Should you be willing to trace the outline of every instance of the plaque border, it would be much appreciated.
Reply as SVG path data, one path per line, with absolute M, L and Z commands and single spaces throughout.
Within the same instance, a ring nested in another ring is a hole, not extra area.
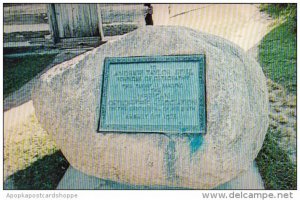
M 168 55 L 146 56 L 119 57 L 105 57 L 104 62 L 102 74 L 102 80 L 100 97 L 100 112 L 99 116 L 97 132 L 100 133 L 105 133 L 109 132 L 114 133 L 168 133 L 175 134 L 173 133 L 195 134 L 192 130 L 196 127 L 200 127 L 200 130 L 195 133 L 201 134 L 205 134 L 207 132 L 207 128 L 206 121 L 207 123 L 206 86 L 206 63 L 205 54 L 192 54 L 190 55 Z M 199 101 L 199 119 L 203 118 L 203 126 L 200 119 L 199 125 L 195 126 L 188 126 L 191 128 L 179 131 L 178 131 L 173 127 L 182 127 L 182 125 L 170 125 L 168 126 L 163 124 L 164 130 L 158 130 L 163 125 L 141 125 L 140 124 L 140 128 L 132 130 L 127 128 L 133 126 L 135 127 L 139 125 L 117 125 L 118 129 L 111 125 L 105 125 L 106 108 L 107 92 L 109 75 L 110 64 L 133 63 L 144 63 L 150 62 L 154 63 L 165 62 L 184 62 L 193 61 L 198 62 L 199 72 L 198 76 L 199 80 L 199 96 L 204 92 L 203 102 Z M 153 131 L 153 127 L 157 127 L 157 129 L 154 130 Z

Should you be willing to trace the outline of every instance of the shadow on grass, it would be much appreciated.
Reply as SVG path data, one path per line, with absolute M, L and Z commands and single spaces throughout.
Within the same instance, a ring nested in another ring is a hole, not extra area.
M 9 94 L 10 94 L 18 90 L 46 68 L 55 58 L 56 54 L 47 54 L 43 55 L 33 55 L 21 56 L 16 58 L 12 58 L 4 57 L 3 60 L 3 97 L 5 98 L 9 96 Z
M 266 136 L 263 146 L 256 159 L 257 164 L 261 175 L 264 181 L 265 187 L 266 189 L 279 190 L 293 190 L 297 189 L 297 170 L 296 165 L 292 163 L 288 156 L 286 152 L 281 149 L 278 144 L 278 139 L 275 135 L 281 135 L 269 129 Z
M 297 189 L 297 176 L 296 165 L 293 164 L 286 153 L 278 147 L 276 135 L 279 135 L 269 129 L 262 148 L 256 160 L 261 175 L 264 181 L 266 189 L 287 190 L 292 190 Z M 43 157 L 35 162 L 25 169 L 15 173 L 9 177 L 4 185 L 4 189 L 29 190 L 47 190 L 56 189 L 59 182 L 65 173 L 69 166 L 68 162 L 60 151 L 56 151 L 55 153 Z
M 35 162 L 25 169 L 17 172 L 8 177 L 7 181 L 14 185 L 12 186 L 4 186 L 4 189 L 28 190 L 45 190 L 56 189 L 59 182 L 68 168 L 69 164 L 68 162 L 60 151 L 56 151 L 56 152 L 50 155 L 45 156 Z

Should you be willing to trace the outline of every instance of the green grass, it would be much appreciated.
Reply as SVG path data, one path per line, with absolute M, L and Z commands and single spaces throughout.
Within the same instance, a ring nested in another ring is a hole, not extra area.
M 44 69 L 54 60 L 55 54 L 50 54 L 52 55 L 36 55 L 26 56 L 15 58 L 4 58 L 3 61 L 3 95 L 5 99 L 10 93 L 11 93 L 18 90 L 19 89 L 25 84 L 33 78 L 40 72 Z
M 297 31 L 297 5 L 294 3 L 277 3 L 275 4 L 261 4 L 260 9 L 262 11 L 268 13 L 271 17 L 280 21 L 286 21 L 289 25 L 289 31 L 290 31 L 296 35 Z
M 276 3 L 272 4 L 261 4 L 260 6 L 260 10 L 267 13 L 272 17 L 274 18 L 285 17 L 291 13 L 289 12 L 291 12 L 296 9 L 296 4 L 288 3 Z
M 5 130 L 4 135 L 4 169 L 5 185 L 5 189 L 55 189 L 61 178 L 67 169 L 69 164 L 62 154 L 57 148 L 55 143 L 39 123 L 35 115 L 31 115 L 24 121 L 9 129 Z
M 69 164 L 63 155 L 60 151 L 57 151 L 51 155 L 47 155 L 40 159 L 35 162 L 25 169 L 17 172 L 11 175 L 8 179 L 12 180 L 14 185 L 12 189 L 23 190 L 43 190 L 56 189 L 59 182 L 68 168 Z
M 288 156 L 286 152 L 280 149 L 277 142 L 279 139 L 275 136 L 279 133 L 274 132 L 269 129 L 266 136 L 263 146 L 256 160 L 260 173 L 264 181 L 265 187 L 267 189 L 286 190 L 297 189 L 297 178 L 296 165 L 292 163 Z
M 297 82 L 296 65 L 297 67 L 296 35 L 290 31 L 289 32 L 290 25 L 288 22 L 284 22 L 284 23 L 275 28 L 268 34 L 264 37 L 260 45 L 259 50 L 259 60 L 265 74 L 269 78 L 275 82 L 280 84 L 290 93 L 296 94 L 297 86 Z
M 296 94 L 297 87 L 296 60 L 297 62 L 296 35 L 296 4 L 263 4 L 260 10 L 267 13 L 272 17 L 279 20 L 279 25 L 275 28 L 263 38 L 259 47 L 259 61 L 266 76 L 275 82 L 283 86 L 285 91 L 288 93 Z M 270 128 L 269 127 L 263 146 L 256 159 L 257 164 L 265 185 L 265 189 L 274 189 L 278 190 L 291 189 L 297 189 L 297 175 L 296 166 L 289 157 L 287 152 L 280 148 L 278 141 L 280 141 L 280 137 L 281 133 Z M 273 91 L 279 88 L 272 88 Z M 270 127 L 275 126 L 272 123 Z

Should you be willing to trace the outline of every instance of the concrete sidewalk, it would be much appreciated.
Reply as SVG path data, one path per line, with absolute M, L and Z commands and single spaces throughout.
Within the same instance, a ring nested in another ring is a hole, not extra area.
M 183 26 L 222 37 L 240 46 L 246 51 L 250 49 L 258 43 L 270 30 L 270 26 L 274 21 L 264 13 L 259 11 L 259 5 L 255 4 L 153 4 L 153 17 L 154 25 L 158 26 L 162 25 Z
M 49 28 L 49 24 L 25 24 L 21 25 L 4 25 L 3 28 L 3 32 L 5 33 L 22 32 L 32 32 L 45 31 L 49 31 L 50 27 Z

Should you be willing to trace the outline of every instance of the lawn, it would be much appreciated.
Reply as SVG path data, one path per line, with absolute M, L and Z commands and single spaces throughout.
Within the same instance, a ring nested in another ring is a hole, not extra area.
M 286 88 L 288 92 L 296 94 L 297 86 L 297 76 L 296 71 L 297 61 L 296 40 L 296 36 L 289 29 L 289 22 L 284 22 L 264 37 L 261 43 L 259 51 L 259 55 L 260 63 L 266 76 L 275 82 L 280 84 Z
M 24 56 L 16 58 L 8 58 L 4 57 L 3 62 L 3 97 L 5 98 L 11 93 L 16 91 L 33 78 L 50 64 L 54 59 L 56 55 L 57 54 L 52 54 L 48 55 L 47 54 L 43 55 L 36 55 Z
M 263 38 L 259 47 L 259 61 L 267 78 L 282 86 L 289 95 L 295 95 L 297 90 L 297 79 L 296 68 L 297 64 L 296 29 L 296 4 L 265 4 L 261 6 L 261 11 L 267 12 L 272 17 L 277 20 L 277 26 Z M 283 138 L 280 138 L 283 134 L 270 126 L 268 131 L 262 148 L 256 160 L 259 170 L 264 182 L 266 189 L 274 189 L 278 190 L 291 189 L 297 189 L 297 177 L 296 164 L 291 161 L 287 152 L 280 148 L 279 142 Z M 282 106 L 286 106 L 283 103 Z
M 8 180 L 4 186 L 5 189 L 55 189 L 70 164 L 63 155 L 61 151 L 57 148 L 55 143 L 41 126 L 38 121 L 35 115 L 30 115 L 25 121 L 7 129 L 4 132 L 4 178 Z M 8 183 L 13 182 L 13 187 Z
M 15 173 L 8 178 L 12 180 L 14 184 L 14 189 L 23 190 L 43 190 L 56 189 L 57 186 L 62 177 L 69 166 L 69 164 L 61 152 L 62 151 L 57 151 L 52 154 L 44 156 L 43 158 L 39 159 L 33 163 L 28 167 L 22 170 L 20 170 Z
M 266 11 L 268 13 L 272 16 L 277 19 L 281 19 L 285 21 L 275 28 L 268 34 L 263 38 L 259 47 L 259 60 L 265 74 L 269 78 L 275 82 L 280 84 L 290 93 L 296 94 L 297 86 L 297 75 L 296 73 L 297 59 L 296 42 L 297 44 L 294 20 L 294 9 L 297 9 L 291 5 L 281 6 L 272 4 L 268 6 L 266 5 L 262 6 L 262 10 Z
M 266 136 L 263 146 L 256 160 L 261 175 L 264 181 L 264 185 L 266 189 L 287 190 L 297 189 L 297 174 L 296 165 L 293 164 L 287 155 L 282 149 L 278 147 L 278 138 L 275 136 L 280 135 L 273 132 L 269 129 Z

